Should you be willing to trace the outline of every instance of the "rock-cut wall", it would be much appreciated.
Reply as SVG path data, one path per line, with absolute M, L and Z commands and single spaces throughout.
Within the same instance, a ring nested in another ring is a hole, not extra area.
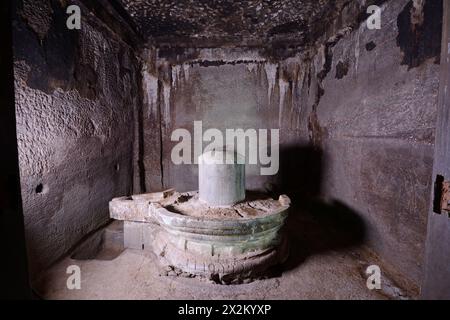
M 132 193 L 132 151 L 134 138 L 133 121 L 140 104 L 140 67 L 134 51 L 101 21 L 93 16 L 81 3 L 73 2 L 81 7 L 81 30 L 69 30 L 66 26 L 66 7 L 61 1 L 43 0 L 15 1 L 13 30 L 17 127 L 22 195 L 24 207 L 25 227 L 31 272 L 33 277 L 67 252 L 86 234 L 108 221 L 108 203 L 113 197 Z

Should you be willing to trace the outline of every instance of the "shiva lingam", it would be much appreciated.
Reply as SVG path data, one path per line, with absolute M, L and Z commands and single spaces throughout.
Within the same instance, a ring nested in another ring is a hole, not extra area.
M 150 246 L 152 251 L 158 256 L 162 265 L 173 270 L 178 270 L 177 274 L 204 277 L 223 284 L 241 283 L 264 277 L 268 269 L 284 261 L 288 254 L 287 240 L 282 228 L 287 217 L 290 200 L 286 195 L 281 195 L 277 201 L 266 195 L 256 195 L 245 191 L 245 163 L 240 155 L 233 151 L 224 150 L 207 152 L 199 157 L 199 191 L 179 193 L 172 189 L 156 193 L 150 193 L 113 199 L 110 203 L 110 218 L 125 221 L 125 247 Z M 136 245 L 127 245 L 127 238 L 140 237 L 140 242 Z

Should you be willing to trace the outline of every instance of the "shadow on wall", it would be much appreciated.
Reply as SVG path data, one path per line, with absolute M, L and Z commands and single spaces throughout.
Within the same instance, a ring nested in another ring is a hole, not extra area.
M 286 228 L 290 245 L 290 255 L 283 267 L 284 271 L 294 268 L 305 260 L 309 256 L 326 251 L 343 249 L 361 245 L 364 241 L 366 230 L 365 224 L 361 216 L 343 203 L 336 201 L 328 203 L 321 200 L 322 183 L 324 167 L 323 154 L 322 150 L 308 146 L 291 147 L 280 150 L 280 169 L 276 184 L 273 189 L 274 196 L 284 193 L 291 197 L 292 203 Z
M 275 189 L 279 193 L 285 193 L 290 197 L 293 203 L 299 205 L 306 204 L 309 200 L 319 197 L 321 193 L 322 175 L 322 162 L 323 155 L 322 151 L 317 148 L 306 146 L 292 146 L 280 149 L 280 167 Z

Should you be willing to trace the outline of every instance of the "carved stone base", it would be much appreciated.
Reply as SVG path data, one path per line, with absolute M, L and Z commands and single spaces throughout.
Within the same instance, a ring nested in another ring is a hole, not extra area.
M 278 201 L 268 198 L 245 201 L 230 207 L 209 207 L 199 203 L 195 193 L 180 194 L 175 192 L 160 200 L 148 200 L 154 198 L 149 196 L 134 196 L 130 198 L 118 198 L 110 202 L 110 211 L 113 218 L 131 221 L 138 225 L 157 224 L 151 237 L 151 248 L 160 259 L 162 265 L 179 270 L 186 274 L 203 277 L 225 284 L 240 283 L 247 279 L 253 279 L 263 277 L 269 268 L 285 261 L 288 254 L 288 244 L 283 231 L 283 226 L 288 214 L 288 210 L 290 202 L 288 197 L 282 195 Z M 190 214 L 193 207 L 195 212 Z

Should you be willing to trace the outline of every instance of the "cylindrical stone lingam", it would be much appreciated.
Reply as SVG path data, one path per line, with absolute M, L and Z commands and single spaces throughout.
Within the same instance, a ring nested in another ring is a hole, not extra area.
M 231 206 L 245 199 L 245 162 L 243 157 L 237 153 L 229 150 L 223 151 L 214 151 L 203 153 L 199 158 L 199 198 L 212 206 Z

